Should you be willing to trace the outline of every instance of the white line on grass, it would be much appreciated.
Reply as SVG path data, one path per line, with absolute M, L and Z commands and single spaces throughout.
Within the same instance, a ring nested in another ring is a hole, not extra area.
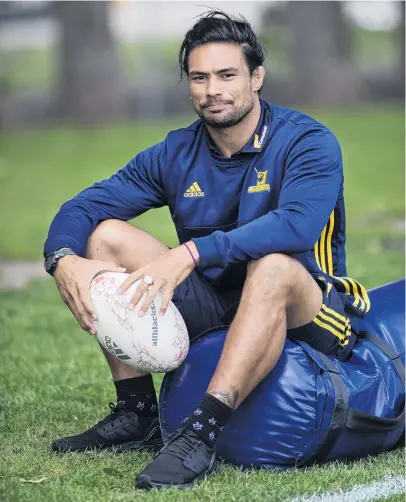
M 323 494 L 316 495 L 316 494 L 309 497 L 297 497 L 291 500 L 291 502 L 368 502 L 380 499 L 385 499 L 391 496 L 405 493 L 406 489 L 405 476 L 387 476 L 381 481 L 372 483 L 372 484 L 354 486 L 351 490 L 343 491 L 328 492 Z

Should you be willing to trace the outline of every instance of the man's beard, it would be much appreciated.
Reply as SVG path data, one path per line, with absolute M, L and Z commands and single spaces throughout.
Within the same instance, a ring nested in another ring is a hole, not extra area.
M 204 116 L 203 111 L 195 110 L 197 114 L 203 121 L 207 125 L 217 129 L 222 129 L 231 127 L 237 124 L 243 120 L 252 110 L 254 106 L 254 101 L 252 100 L 241 108 L 232 110 L 231 112 L 221 117 L 220 118 L 221 113 L 218 114 L 218 119 L 216 113 L 209 117 Z

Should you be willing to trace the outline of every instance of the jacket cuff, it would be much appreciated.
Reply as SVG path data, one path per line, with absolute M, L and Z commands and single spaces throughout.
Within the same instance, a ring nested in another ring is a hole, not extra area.
M 77 241 L 71 237 L 67 236 L 62 236 L 62 235 L 55 238 L 47 240 L 44 247 L 44 258 L 50 254 L 53 253 L 59 249 L 66 247 L 71 249 L 76 255 L 80 256 L 84 256 L 84 251 L 83 246 Z
M 199 254 L 199 267 L 203 269 L 206 268 L 218 265 L 221 265 L 223 261 L 220 253 L 218 247 L 218 241 L 214 233 L 208 236 L 190 239 L 195 243 Z

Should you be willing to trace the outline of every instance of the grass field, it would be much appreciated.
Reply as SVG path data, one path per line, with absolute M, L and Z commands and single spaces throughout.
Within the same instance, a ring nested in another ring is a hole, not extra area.
M 91 425 L 107 411 L 107 402 L 114 400 L 114 392 L 107 369 L 93 339 L 80 330 L 60 300 L 53 282 L 38 280 L 23 291 L 0 293 L 1 364 L 0 374 L 2 405 L 0 409 L 0 501 L 123 501 L 136 499 L 142 501 L 198 500 L 205 501 L 288 500 L 294 497 L 332 490 L 345 490 L 357 484 L 381 480 L 387 475 L 402 475 L 405 469 L 404 450 L 399 450 L 353 463 L 338 463 L 280 474 L 261 471 L 243 473 L 224 465 L 218 474 L 192 490 L 185 492 L 133 493 L 134 475 L 151 459 L 149 454 L 131 454 L 116 456 L 103 453 L 80 455 L 52 456 L 47 447 L 55 437 L 79 431 Z M 158 124 L 123 125 L 89 131 L 62 127 L 0 136 L 0 259 L 39 259 L 49 223 L 60 205 L 94 180 L 106 177 L 128 161 L 137 151 L 161 139 L 168 129 L 187 123 L 184 119 Z M 404 276 L 403 228 L 404 206 L 404 124 L 402 111 L 378 108 L 335 112 L 312 112 L 333 129 L 342 143 L 345 165 L 348 230 L 348 271 L 369 288 Z M 169 244 L 176 244 L 173 228 L 165 209 L 145 214 L 137 222 Z M 404 496 L 394 496 L 391 500 L 404 500 Z

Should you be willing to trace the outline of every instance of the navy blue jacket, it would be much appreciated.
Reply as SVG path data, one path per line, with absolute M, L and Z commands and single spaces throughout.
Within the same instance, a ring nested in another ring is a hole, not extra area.
M 203 274 L 220 287 L 229 288 L 242 287 L 246 274 L 246 266 L 249 261 L 271 253 L 284 253 L 295 257 L 315 277 L 319 276 L 332 283 L 347 296 L 347 304 L 359 315 L 364 315 L 369 309 L 368 295 L 360 283 L 346 276 L 345 232 L 345 213 L 343 191 L 343 171 L 341 151 L 338 140 L 327 127 L 302 113 L 261 101 L 261 118 L 251 139 L 240 151 L 227 158 L 218 153 L 203 122 L 198 120 L 188 127 L 170 132 L 163 141 L 137 154 L 129 163 L 110 178 L 94 184 L 63 205 L 51 224 L 44 251 L 45 255 L 63 247 L 69 247 L 79 255 L 84 256 L 88 238 L 99 222 L 111 218 L 129 220 L 152 208 L 168 206 L 181 243 L 192 239 L 196 244 L 200 257 L 200 268 Z

